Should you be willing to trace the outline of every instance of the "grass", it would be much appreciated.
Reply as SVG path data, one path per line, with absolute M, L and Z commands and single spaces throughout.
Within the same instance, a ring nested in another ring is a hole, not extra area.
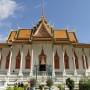
M 5 90 L 24 90 L 24 88 L 20 87 L 9 87 Z

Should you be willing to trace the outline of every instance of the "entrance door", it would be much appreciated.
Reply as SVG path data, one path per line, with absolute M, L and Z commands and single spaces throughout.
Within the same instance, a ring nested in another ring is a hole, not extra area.
M 39 71 L 46 71 L 46 55 L 44 54 L 44 50 L 42 48 L 41 54 L 39 56 Z
M 44 63 L 43 65 L 39 65 L 39 71 L 46 71 L 46 65 Z

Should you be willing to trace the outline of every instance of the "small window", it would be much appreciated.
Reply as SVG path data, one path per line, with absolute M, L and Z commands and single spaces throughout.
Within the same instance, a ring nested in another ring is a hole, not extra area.
M 25 58 L 26 62 L 25 67 L 26 69 L 30 69 L 31 67 L 31 57 L 29 51 L 29 49 L 27 55 Z
M 75 63 L 76 69 L 79 69 L 78 57 L 77 56 L 74 50 Z
M 55 69 L 59 69 L 60 67 L 59 57 L 57 51 L 56 52 L 54 58 L 54 67 Z
M 83 69 L 85 69 L 85 65 L 84 62 L 85 64 L 84 60 L 84 56 L 82 56 L 82 61 Z
M 9 68 L 10 56 L 10 50 L 8 54 L 6 57 L 6 66 L 5 66 L 7 70 Z
M 85 56 L 86 63 L 86 67 L 88 70 L 88 61 L 87 56 Z
M 39 65 L 45 65 L 46 63 L 46 55 L 44 54 L 44 50 L 42 48 L 41 54 L 39 56 Z
M 16 57 L 16 69 L 20 69 L 20 65 L 21 57 L 20 51 L 19 49 L 18 55 Z
M 64 57 L 65 69 L 69 69 L 69 61 L 68 56 L 66 52 L 65 50 Z

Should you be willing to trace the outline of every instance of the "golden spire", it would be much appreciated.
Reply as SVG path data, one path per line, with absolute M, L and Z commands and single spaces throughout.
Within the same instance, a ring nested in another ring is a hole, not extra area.
M 44 0 L 41 0 L 41 17 L 44 17 Z

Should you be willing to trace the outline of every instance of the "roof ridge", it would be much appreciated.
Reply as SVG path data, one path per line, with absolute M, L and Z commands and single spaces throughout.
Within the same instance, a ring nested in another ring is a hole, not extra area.
M 28 28 L 20 28 L 22 29 L 17 29 L 20 30 L 32 30 Z

